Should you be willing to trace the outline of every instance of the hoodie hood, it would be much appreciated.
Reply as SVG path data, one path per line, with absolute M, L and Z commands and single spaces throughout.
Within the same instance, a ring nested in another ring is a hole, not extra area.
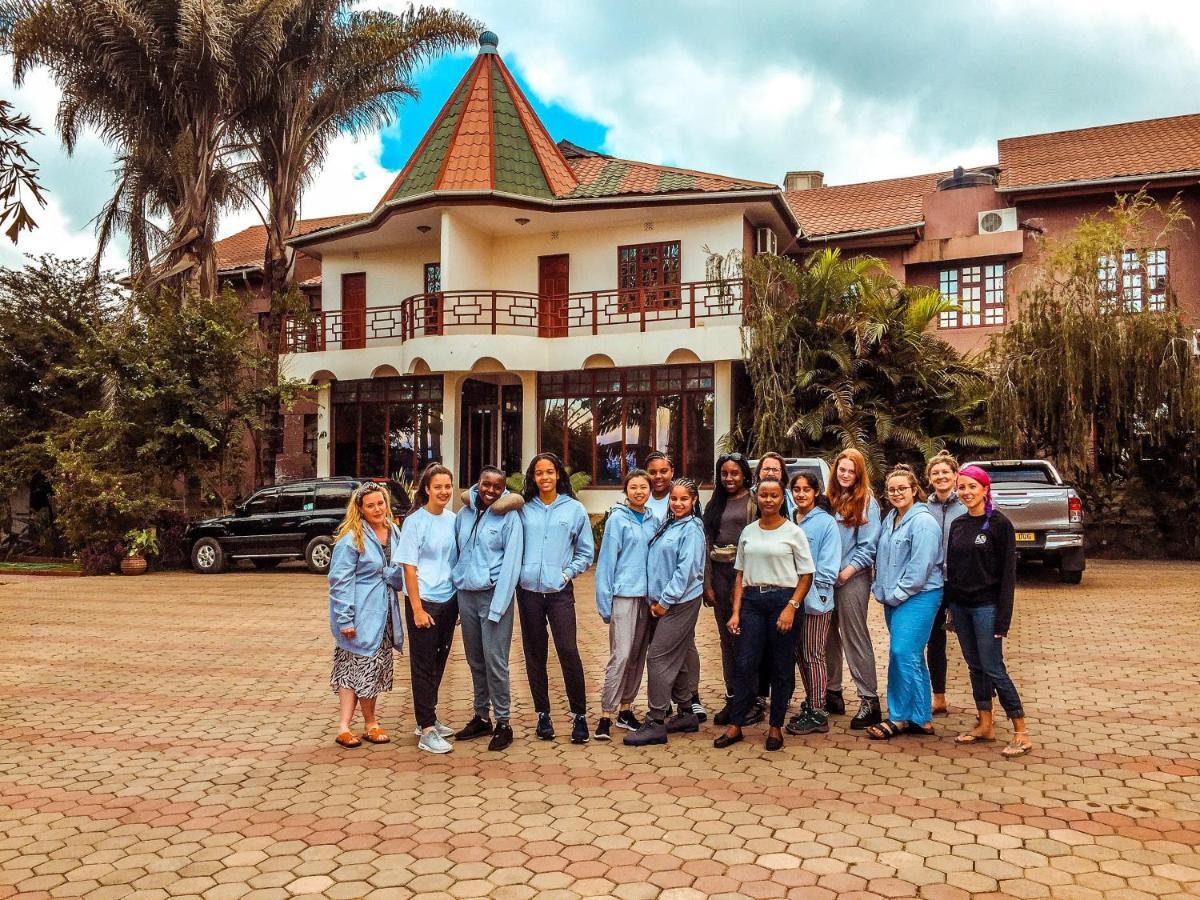
M 627 517 L 633 522 L 639 522 L 638 515 L 631 509 L 626 501 L 621 501 L 610 508 L 609 515 Z M 654 518 L 654 512 L 648 507 L 644 507 L 642 515 L 642 522 L 647 518 Z
M 524 500 L 522 496 L 505 488 L 501 495 L 486 511 L 501 516 L 509 512 L 520 510 L 524 505 Z M 474 511 L 478 511 L 477 503 L 478 493 L 478 488 L 476 484 L 469 489 L 461 492 L 460 499 L 463 505 Z

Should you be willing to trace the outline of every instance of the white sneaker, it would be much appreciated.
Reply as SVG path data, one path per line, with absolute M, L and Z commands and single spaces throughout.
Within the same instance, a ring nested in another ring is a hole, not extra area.
M 435 725 L 423 733 L 417 745 L 420 750 L 436 754 L 442 754 L 452 752 L 452 745 L 443 738 L 438 732 Z
M 437 719 L 433 728 L 441 738 L 446 738 L 454 736 L 457 732 L 451 727 L 441 722 Z M 421 737 L 424 733 L 421 727 L 417 726 L 414 730 L 414 736 Z

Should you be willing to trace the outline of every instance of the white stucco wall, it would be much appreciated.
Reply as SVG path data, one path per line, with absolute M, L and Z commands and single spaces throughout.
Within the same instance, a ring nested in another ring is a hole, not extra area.
M 424 264 L 440 260 L 440 248 L 432 242 L 426 247 L 412 247 L 360 252 L 356 259 L 353 253 L 326 253 L 322 260 L 322 308 L 327 311 L 339 311 L 341 307 L 341 275 L 353 273 L 366 272 L 367 307 L 396 306 L 408 296 L 422 292 L 424 284 Z

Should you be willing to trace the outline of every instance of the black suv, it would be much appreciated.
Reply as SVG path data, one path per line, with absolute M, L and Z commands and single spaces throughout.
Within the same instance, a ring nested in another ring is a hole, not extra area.
M 189 526 L 186 537 L 193 569 L 203 575 L 223 572 L 231 561 L 249 558 L 258 569 L 270 569 L 285 560 L 303 558 L 313 573 L 327 574 L 331 559 L 334 533 L 343 518 L 352 493 L 363 481 L 359 479 L 337 477 L 292 482 L 261 489 L 236 507 L 233 514 L 194 522 Z M 394 514 L 399 520 L 407 512 L 410 502 L 405 490 L 395 481 L 379 479 L 391 492 Z

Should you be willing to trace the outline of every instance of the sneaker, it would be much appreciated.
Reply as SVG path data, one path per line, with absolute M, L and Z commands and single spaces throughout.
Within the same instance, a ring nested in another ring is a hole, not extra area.
M 642 746 L 664 744 L 668 742 L 667 729 L 663 722 L 647 718 L 641 729 L 625 736 L 623 743 L 628 746 Z
M 500 751 L 505 749 L 513 743 L 513 732 L 507 720 L 499 720 L 496 725 L 488 746 L 488 751 Z
M 571 732 L 570 741 L 574 744 L 586 744 L 590 738 L 590 733 L 587 722 L 586 716 L 577 714 L 574 718 L 574 724 Z
M 828 715 L 844 715 L 846 711 L 844 696 L 841 691 L 833 691 L 831 690 L 826 692 L 826 700 L 825 709 Z
M 679 713 L 665 721 L 665 728 L 668 733 L 693 733 L 698 732 L 700 723 L 697 716 L 693 713 L 689 711 Z
M 612 720 L 607 717 L 601 717 L 598 721 L 593 737 L 597 740 L 602 741 L 611 741 L 611 736 Z
M 642 727 L 642 723 L 637 718 L 631 709 L 619 712 L 614 724 L 618 727 L 626 730 L 635 731 Z
M 746 716 L 743 726 L 749 726 L 758 724 L 766 719 L 767 703 L 766 699 L 761 697 L 756 699 L 750 708 Z
M 493 733 L 493 727 L 490 721 L 477 715 L 461 730 L 455 736 L 456 740 L 469 740 L 491 734 Z
M 456 730 L 435 719 L 434 728 L 440 737 L 445 738 L 456 736 Z M 414 735 L 420 737 L 425 733 L 419 725 L 414 730 Z
M 417 745 L 419 749 L 430 753 L 439 754 L 448 753 L 452 751 L 452 745 L 437 731 L 436 726 L 430 728 L 423 733 Z
M 547 741 L 554 740 L 555 734 L 554 728 L 549 713 L 543 712 L 538 713 L 538 723 L 536 729 L 536 735 L 539 739 Z
M 791 735 L 804 735 L 816 733 L 825 733 L 829 732 L 828 718 L 823 711 L 809 709 L 804 715 L 795 717 L 787 724 L 786 731 Z
M 730 718 L 730 706 L 733 698 L 726 698 L 724 706 L 713 717 L 714 724 L 720 726 L 728 726 Z
M 854 730 L 861 730 L 873 725 L 879 725 L 882 720 L 881 710 L 878 698 L 869 698 L 865 697 L 860 699 L 860 705 L 857 714 L 851 719 L 850 728 Z
M 703 723 L 706 722 L 708 717 L 705 708 L 697 697 L 691 702 L 691 713 L 695 716 L 699 723 Z

